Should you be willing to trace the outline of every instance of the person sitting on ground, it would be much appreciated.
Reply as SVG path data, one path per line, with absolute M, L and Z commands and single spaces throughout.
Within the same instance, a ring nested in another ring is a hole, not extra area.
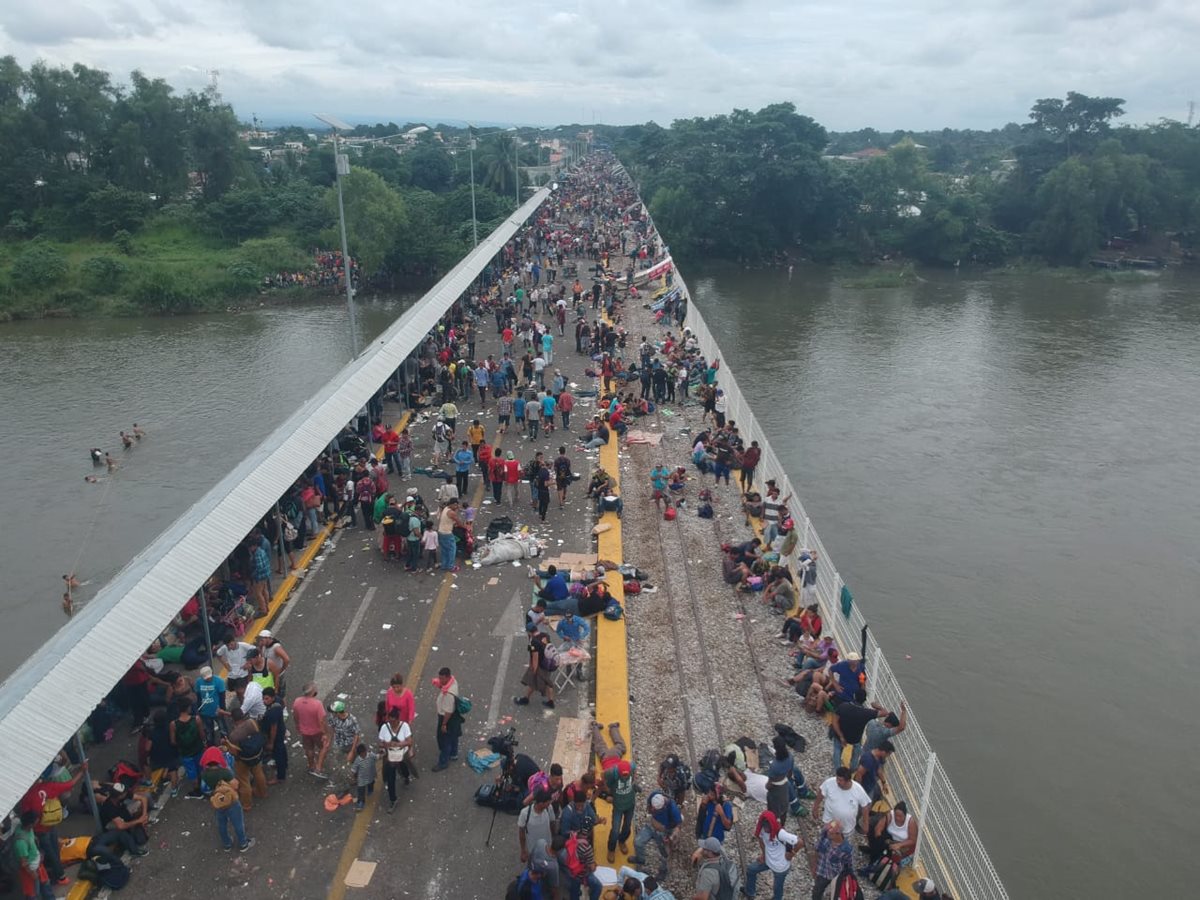
M 106 831 L 115 831 L 118 837 L 117 841 L 123 849 L 137 856 L 145 856 L 150 851 L 146 848 L 149 838 L 146 826 L 149 822 L 149 803 L 144 795 L 132 793 L 128 785 L 122 782 L 115 782 L 110 793 L 100 806 L 99 813 L 102 826 Z
M 903 866 L 911 864 L 911 856 L 915 849 L 919 827 L 916 818 L 910 815 L 905 801 L 900 801 L 887 813 L 881 816 L 872 828 L 869 836 L 868 857 L 871 865 L 878 862 L 885 853 L 889 854 Z
M 766 578 L 766 585 L 763 595 L 763 603 L 768 605 L 774 614 L 782 615 L 788 612 L 795 606 L 796 598 L 795 588 L 791 580 L 790 572 L 782 566 L 772 566 Z
M 829 635 L 819 639 L 815 639 L 810 636 L 804 637 L 789 654 L 793 657 L 793 664 L 795 668 L 802 670 L 802 674 L 794 676 L 790 681 L 793 685 L 797 685 L 803 680 L 807 680 L 804 673 L 808 670 L 819 669 L 827 663 L 831 653 L 836 651 L 835 640 Z
M 683 466 L 678 466 L 669 474 L 667 486 L 671 496 L 678 497 L 682 495 L 688 480 L 686 470 Z
M 586 449 L 596 449 L 606 445 L 610 438 L 610 429 L 602 420 L 600 415 L 596 415 L 586 427 L 585 434 L 580 439 Z
M 566 577 L 558 571 L 557 566 L 551 565 L 546 569 L 545 579 L 541 578 L 536 570 L 530 569 L 530 575 L 535 584 L 536 596 L 548 603 L 552 603 L 564 600 L 570 595 L 569 587 Z
M 753 575 L 749 566 L 740 561 L 736 553 L 731 549 L 724 552 L 722 563 L 722 575 L 726 584 L 741 588 L 748 585 L 748 579 Z

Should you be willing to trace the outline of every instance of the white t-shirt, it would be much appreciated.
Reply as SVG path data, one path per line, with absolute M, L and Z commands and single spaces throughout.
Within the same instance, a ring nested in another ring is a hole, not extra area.
M 254 649 L 253 645 L 243 642 L 238 642 L 232 650 L 226 644 L 217 649 L 216 655 L 228 666 L 228 678 L 239 678 L 246 677 L 247 673 L 246 666 L 246 655 L 250 650 Z
M 830 777 L 821 784 L 820 793 L 824 799 L 822 821 L 827 824 L 835 820 L 841 824 L 844 835 L 849 835 L 853 832 L 861 809 L 872 805 L 869 796 L 858 782 L 852 782 L 849 789 L 843 790 L 837 783 L 836 777 Z
M 380 728 L 378 737 L 379 741 L 385 744 L 392 741 L 403 741 L 408 740 L 411 736 L 411 730 L 408 724 L 401 720 L 394 737 L 391 730 L 390 722 L 386 721 Z M 406 757 L 408 748 L 404 748 Z M 387 758 L 385 753 L 384 758 Z
M 787 848 L 796 846 L 799 840 L 796 835 L 781 828 L 775 839 L 770 839 L 764 832 L 763 843 L 765 850 L 765 861 L 772 872 L 785 872 L 789 870 L 791 863 L 786 856 Z
M 266 711 L 261 685 L 251 680 L 246 686 L 241 703 L 242 709 L 248 717 L 256 721 L 262 718 Z

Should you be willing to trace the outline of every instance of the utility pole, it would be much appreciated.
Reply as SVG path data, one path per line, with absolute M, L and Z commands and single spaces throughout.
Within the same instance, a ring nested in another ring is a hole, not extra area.
M 351 130 L 352 126 L 332 116 L 317 114 L 316 118 L 329 125 L 332 131 L 335 154 L 335 177 L 337 192 L 344 278 L 353 356 L 357 357 L 359 353 L 359 339 L 351 278 L 350 260 L 344 210 L 342 176 L 349 174 L 349 166 L 348 157 L 340 152 L 338 129 Z

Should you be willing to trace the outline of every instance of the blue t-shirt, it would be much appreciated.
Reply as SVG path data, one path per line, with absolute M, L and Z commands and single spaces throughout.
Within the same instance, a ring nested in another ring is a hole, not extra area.
M 717 804 L 709 804 L 705 809 L 705 813 L 702 824 L 701 836 L 706 837 L 711 836 L 723 842 L 725 834 L 725 826 L 716 814 Z M 719 804 L 726 817 L 732 821 L 732 804 L 727 801 Z
M 460 473 L 469 472 L 471 467 L 474 462 L 474 456 L 470 450 L 460 449 L 454 455 L 454 459 L 456 466 L 456 470 Z
M 514 401 L 514 413 L 517 419 L 520 419 L 524 417 L 526 402 L 523 397 L 518 396 Z
M 493 374 L 492 372 L 491 380 L 492 384 L 495 389 L 502 390 L 506 383 L 506 378 L 504 372 L 498 368 Z
M 553 336 L 547 331 L 542 337 L 541 341 L 543 350 L 548 352 L 552 349 L 553 341 Z
M 560 601 L 566 599 L 569 595 L 569 588 L 565 577 L 560 573 L 555 573 L 545 584 L 543 589 L 546 595 L 550 597 L 553 601 Z
M 198 715 L 209 717 L 215 717 L 220 706 L 220 702 L 226 692 L 226 683 L 221 677 L 214 675 L 211 680 L 199 678 L 195 681 L 195 690 L 198 699 L 196 711 Z
M 546 418 L 551 418 L 555 414 L 556 406 L 556 402 L 553 396 L 548 395 L 542 399 L 542 405 L 543 413 Z
M 864 769 L 864 774 L 861 781 L 861 786 L 868 795 L 872 795 L 877 785 L 879 771 L 882 767 L 883 763 L 872 751 L 862 754 L 859 765 Z
M 678 827 L 682 821 L 682 816 L 678 806 L 673 799 L 667 798 L 667 803 L 662 809 L 651 813 L 652 818 L 658 822 L 669 832 Z M 650 794 L 651 798 L 656 794 L 662 794 L 661 790 Z
M 852 700 L 860 687 L 859 675 L 862 670 L 861 666 L 856 670 L 850 668 L 850 661 L 844 659 L 830 668 L 831 673 L 835 674 L 839 682 L 838 696 L 844 700 Z

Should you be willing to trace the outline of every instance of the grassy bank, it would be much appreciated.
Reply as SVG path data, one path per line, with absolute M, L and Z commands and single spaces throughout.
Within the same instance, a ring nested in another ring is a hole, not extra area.
M 119 233 L 109 242 L 91 237 L 65 241 L 46 239 L 0 243 L 0 321 L 53 316 L 134 315 L 165 315 L 221 310 L 257 297 L 263 278 L 284 271 L 306 270 L 312 264 L 307 251 L 294 238 L 282 233 L 237 244 L 221 240 L 189 224 L 162 216 L 133 235 Z

